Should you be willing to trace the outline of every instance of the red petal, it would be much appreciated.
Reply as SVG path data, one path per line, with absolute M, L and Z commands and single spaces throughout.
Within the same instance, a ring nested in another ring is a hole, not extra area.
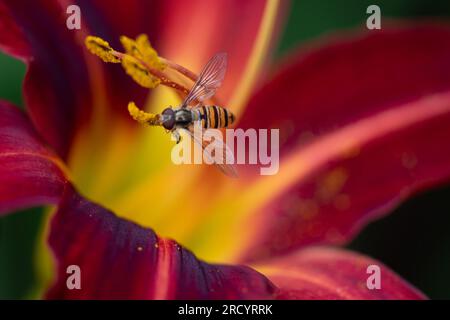
M 146 93 L 124 74 L 120 68 L 104 64 L 88 53 L 84 46 L 84 37 L 91 33 L 101 33 L 100 30 L 91 30 L 83 23 L 96 21 L 96 27 L 110 31 L 112 27 L 107 24 L 100 24 L 103 20 L 97 11 L 89 12 L 82 7 L 82 27 L 80 31 L 70 30 L 66 27 L 66 19 L 70 16 L 66 12 L 67 6 L 57 1 L 36 0 L 31 2 L 15 1 L 5 1 L 0 7 L 0 29 L 11 28 L 15 31 L 9 36 L 0 37 L 1 45 L 10 53 L 24 56 L 28 64 L 28 70 L 24 84 L 24 93 L 26 106 L 36 128 L 46 141 L 64 158 L 67 154 L 76 130 L 89 119 L 92 112 L 106 107 L 119 109 L 128 116 L 126 109 L 127 102 L 136 99 L 143 103 Z M 117 33 L 113 32 L 113 37 L 118 37 Z
M 64 187 L 66 180 L 60 166 L 58 159 L 50 152 L 46 148 L 38 137 L 25 115 L 17 108 L 5 102 L 0 102 L 0 214 L 4 213 L 17 209 L 32 206 L 53 203 L 57 203 Z
M 26 59 L 30 57 L 30 51 L 27 43 L 21 31 L 14 21 L 7 9 L 4 3 L 0 3 L 0 49 L 8 54 L 13 56 L 19 59 Z
M 286 257 L 270 261 L 262 265 L 258 268 L 266 274 L 280 289 L 279 299 L 349 299 L 353 300 L 368 299 L 393 299 L 397 300 L 404 299 L 426 299 L 423 294 L 403 280 L 391 270 L 379 262 L 359 254 L 339 249 L 323 248 L 308 248 Z M 380 274 L 379 290 L 374 286 L 376 282 L 373 277 Z M 380 268 L 375 271 L 373 266 Z
M 375 113 L 419 99 L 427 95 L 449 90 L 450 86 L 450 65 L 447 60 L 450 53 L 450 30 L 449 26 L 420 25 L 408 28 L 384 28 L 380 31 L 371 31 L 357 37 L 321 40 L 324 46 L 298 52 L 272 79 L 253 96 L 239 125 L 244 127 L 263 128 L 274 127 L 282 129 L 284 152 L 289 152 L 291 147 L 297 145 L 299 139 L 303 134 L 303 140 L 308 140 L 308 136 L 321 135 Z
M 297 58 L 296 62 L 280 74 L 255 97 L 244 120 L 244 126 L 261 127 L 281 127 L 283 160 L 278 176 L 265 179 L 270 188 L 264 204 L 251 217 L 252 224 L 256 220 L 259 226 L 246 255 L 249 260 L 282 253 L 313 243 L 344 243 L 353 237 L 367 222 L 388 212 L 406 198 L 417 191 L 448 181 L 450 174 L 450 153 L 441 145 L 450 135 L 450 93 L 444 91 L 450 89 L 450 29 L 425 26 L 410 29 L 392 30 L 371 33 L 357 40 L 336 43 Z M 309 135 L 308 142 L 298 142 Z M 274 105 L 285 106 L 275 110 Z
M 89 299 L 243 299 L 272 298 L 276 289 L 264 276 L 247 267 L 237 266 L 210 265 L 196 259 L 192 253 L 172 241 L 157 237 L 153 231 L 119 218 L 107 210 L 84 199 L 72 190 L 68 189 L 56 214 L 51 223 L 50 243 L 58 263 L 58 280 L 48 292 L 48 298 Z M 66 270 L 69 265 L 78 265 L 81 271 L 81 290 L 69 290 L 66 285 L 67 275 Z
M 26 106 L 36 128 L 43 137 L 61 156 L 65 156 L 75 129 L 75 123 L 80 120 L 81 114 L 86 112 L 91 95 L 88 74 L 82 53 L 82 48 L 75 44 L 76 32 L 72 32 L 65 27 L 65 12 L 56 1 L 34 1 L 30 2 L 16 1 L 5 1 L 4 6 L 7 10 L 5 19 L 0 20 L 1 29 L 11 25 L 21 30 L 20 34 L 15 34 L 16 42 L 9 43 L 10 50 L 16 50 L 25 43 L 29 49 L 25 58 L 28 62 L 28 70 L 24 84 L 24 93 Z

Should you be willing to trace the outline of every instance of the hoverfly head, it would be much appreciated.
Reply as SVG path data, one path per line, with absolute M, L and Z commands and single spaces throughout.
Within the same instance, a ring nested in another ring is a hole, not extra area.
M 163 110 L 162 115 L 162 120 L 161 118 L 162 126 L 167 130 L 172 130 L 175 124 L 175 113 L 171 106 L 169 106 L 169 107 Z

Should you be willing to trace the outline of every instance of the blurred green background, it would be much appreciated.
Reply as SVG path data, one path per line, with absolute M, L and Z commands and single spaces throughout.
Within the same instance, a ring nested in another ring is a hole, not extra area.
M 450 205 L 450 186 L 445 186 L 416 196 L 402 205 L 389 216 L 371 224 L 349 245 L 350 248 L 369 255 L 383 262 L 412 283 L 433 299 L 450 299 Z M 277 52 L 281 56 L 305 42 L 327 33 L 364 27 L 367 18 L 366 9 L 372 3 L 380 6 L 383 18 L 444 19 L 450 23 L 450 0 L 393 0 L 375 1 L 353 0 L 293 0 L 288 21 Z M 36 278 L 33 261 L 36 241 L 43 220 L 43 208 L 36 208 L 0 218 L 0 299 L 25 298 L 29 293 Z M 21 83 L 25 73 L 25 68 L 23 64 L 0 53 L 0 98 L 11 101 L 18 105 L 23 106 L 21 94 Z

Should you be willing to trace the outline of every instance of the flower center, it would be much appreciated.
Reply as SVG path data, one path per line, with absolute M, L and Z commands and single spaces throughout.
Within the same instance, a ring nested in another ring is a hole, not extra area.
M 221 195 L 232 190 L 230 181 L 226 181 L 216 169 L 202 166 L 174 166 L 170 159 L 173 143 L 164 130 L 151 130 L 138 126 L 134 130 L 130 130 L 129 123 L 120 117 L 105 118 L 108 112 L 97 115 L 90 126 L 77 137 L 77 142 L 69 162 L 74 173 L 74 182 L 80 192 L 116 213 L 118 216 L 129 219 L 145 227 L 151 228 L 162 236 L 175 239 L 204 258 L 214 257 L 217 262 L 230 262 L 229 256 L 233 255 L 236 249 L 234 232 L 223 232 L 232 239 L 220 237 L 213 241 L 204 241 L 204 237 L 211 238 L 210 230 L 211 223 L 216 224 L 210 212 L 228 217 L 228 213 L 222 208 L 227 208 L 232 201 Z M 105 62 L 121 64 L 127 74 L 141 86 L 151 89 L 156 88 L 147 99 L 146 107 L 141 109 L 133 102 L 128 102 L 128 110 L 132 118 L 142 125 L 160 125 L 160 115 L 147 112 L 164 108 L 168 105 L 180 105 L 191 87 L 198 79 L 197 74 L 159 55 L 151 46 L 146 36 L 142 35 L 133 40 L 126 37 L 120 37 L 125 52 L 120 52 L 112 48 L 109 43 L 98 37 L 89 36 L 84 40 L 88 50 Z M 210 200 L 205 202 L 194 200 L 193 190 Z M 216 105 L 221 105 L 214 96 L 209 102 Z M 217 222 L 221 227 L 226 224 L 221 217 Z

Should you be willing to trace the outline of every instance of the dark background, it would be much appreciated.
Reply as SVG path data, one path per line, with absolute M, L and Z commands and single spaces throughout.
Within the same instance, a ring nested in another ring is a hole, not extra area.
M 371 256 L 383 262 L 420 289 L 432 299 L 450 299 L 450 221 L 450 186 L 443 186 L 427 192 L 419 194 L 402 205 L 389 216 L 369 225 L 348 247 Z M 411 19 L 440 19 L 450 22 L 450 0 L 396 0 L 374 1 L 352 0 L 293 0 L 288 21 L 278 49 L 278 56 L 282 56 L 303 43 L 329 33 L 364 27 L 367 18 L 366 9 L 371 4 L 379 5 L 382 13 L 382 23 L 392 18 Z M 43 219 L 43 209 L 37 208 L 0 218 L 0 299 L 28 297 L 36 278 L 33 266 L 35 257 L 36 241 Z M 22 105 L 21 84 L 25 71 L 24 64 L 0 54 L 0 98 Z

